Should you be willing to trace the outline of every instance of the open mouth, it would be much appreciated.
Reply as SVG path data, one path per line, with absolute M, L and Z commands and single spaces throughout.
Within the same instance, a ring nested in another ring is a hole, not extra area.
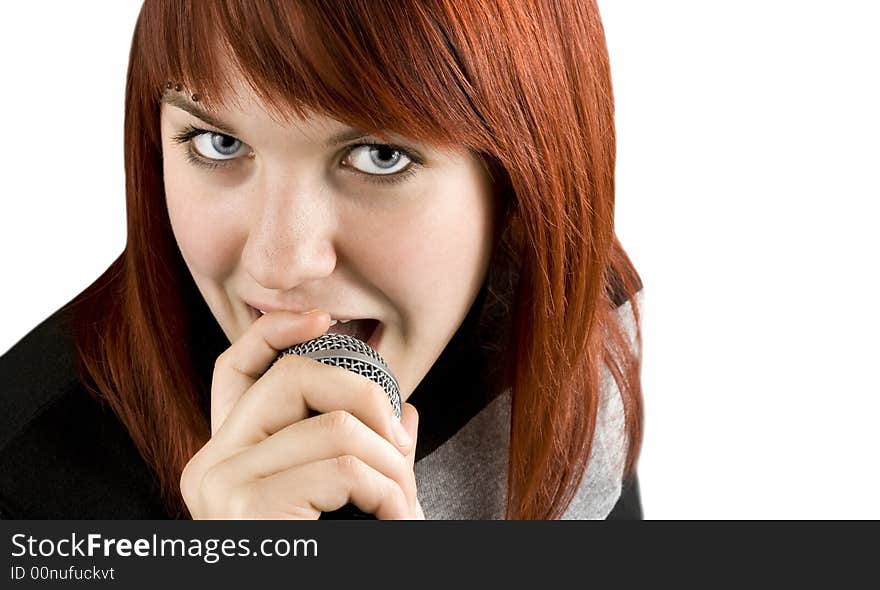
M 384 325 L 378 319 L 370 318 L 364 318 L 360 319 L 354 319 L 344 322 L 340 321 L 336 321 L 328 328 L 328 333 L 341 334 L 351 336 L 367 343 L 367 345 L 377 351 L 381 339 Z M 255 321 L 261 316 L 262 312 L 250 306 L 248 306 Z
M 380 323 L 377 319 L 365 318 L 363 319 L 354 319 L 344 323 L 338 322 L 328 328 L 328 333 L 342 334 L 354 337 L 369 344 Z

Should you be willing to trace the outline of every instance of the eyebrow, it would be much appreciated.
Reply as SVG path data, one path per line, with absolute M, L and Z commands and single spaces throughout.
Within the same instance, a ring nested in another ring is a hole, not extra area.
M 177 107 L 187 112 L 193 116 L 218 129 L 225 134 L 237 137 L 240 134 L 229 125 L 218 118 L 218 117 L 207 111 L 178 94 L 171 93 L 162 96 L 162 102 Z M 353 128 L 349 128 L 330 137 L 326 143 L 329 148 L 345 142 L 368 137 L 370 134 L 362 130 Z

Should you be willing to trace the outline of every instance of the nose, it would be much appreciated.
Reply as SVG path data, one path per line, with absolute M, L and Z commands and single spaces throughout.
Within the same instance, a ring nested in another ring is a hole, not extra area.
M 333 209 L 323 194 L 323 188 L 303 187 L 295 190 L 278 191 L 262 198 L 259 212 L 251 227 L 242 255 L 242 263 L 249 274 L 266 289 L 279 290 L 289 290 L 304 282 L 329 276 L 336 264 L 336 256 L 333 245 L 333 233 L 336 223 Z

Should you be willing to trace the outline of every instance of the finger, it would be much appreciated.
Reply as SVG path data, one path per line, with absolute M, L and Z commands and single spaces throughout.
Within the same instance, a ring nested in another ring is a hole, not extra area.
M 260 377 L 283 350 L 290 346 L 317 337 L 326 332 L 329 327 L 330 317 L 328 312 L 317 310 L 306 314 L 284 311 L 269 312 L 259 318 L 225 351 L 216 360 L 212 379 L 211 398 L 211 421 L 212 435 L 218 431 L 239 399 Z
M 274 364 L 240 399 L 230 412 L 217 436 L 221 444 L 237 449 L 255 445 L 288 425 L 310 418 L 309 411 L 325 413 L 341 410 L 352 414 L 398 448 L 404 455 L 412 443 L 399 447 L 395 435 L 395 418 L 386 392 L 382 386 L 363 376 L 343 368 L 324 364 L 312 359 L 297 355 L 287 355 Z
M 414 465 L 416 453 L 418 433 L 419 415 L 416 409 L 412 404 L 404 403 L 401 409 L 401 422 L 407 430 L 413 441 L 410 451 L 407 453 L 406 458 L 414 483 L 415 481 Z M 425 520 L 424 513 L 418 497 L 418 491 L 416 488 L 415 508 L 416 519 Z
M 399 452 L 397 448 L 350 413 L 337 410 L 291 424 L 259 443 L 217 464 L 212 468 L 214 481 L 223 482 L 223 488 L 231 488 L 238 484 L 270 476 L 297 466 L 346 455 L 354 455 L 377 471 L 396 482 L 404 492 L 411 507 L 417 506 L 416 485 L 411 462 Z
M 414 466 L 417 443 L 419 415 L 416 409 L 412 404 L 404 403 L 401 409 L 401 422 L 412 440 L 412 442 L 406 455 L 406 457 L 411 470 Z
M 403 491 L 397 483 L 354 456 L 346 455 L 341 457 L 314 462 L 287 470 L 258 481 L 256 485 L 262 503 L 270 506 L 274 512 L 279 506 L 281 511 L 317 518 L 315 513 L 336 510 L 348 503 L 352 503 L 365 512 L 374 515 L 380 519 L 411 519 L 416 517 Z

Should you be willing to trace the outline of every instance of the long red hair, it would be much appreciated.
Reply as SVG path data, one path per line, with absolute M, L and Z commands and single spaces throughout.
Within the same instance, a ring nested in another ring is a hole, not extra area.
M 386 129 L 431 145 L 465 147 L 480 157 L 491 174 L 500 200 L 501 228 L 479 306 L 501 318 L 507 329 L 492 331 L 504 363 L 498 387 L 509 387 L 512 394 L 507 519 L 555 519 L 564 513 L 586 470 L 596 425 L 603 365 L 609 369 L 622 398 L 627 440 L 625 477 L 634 472 L 642 438 L 641 333 L 636 294 L 642 282 L 614 233 L 615 128 L 613 95 L 604 33 L 596 2 L 422 0 L 333 2 L 319 0 L 294 2 L 146 0 L 137 21 L 130 53 L 125 102 L 125 159 L 128 236 L 124 251 L 101 277 L 73 301 L 80 376 L 93 395 L 111 406 L 155 475 L 170 516 L 189 517 L 178 486 L 183 467 L 210 436 L 204 377 L 193 357 L 191 305 L 192 281 L 176 245 L 165 204 L 158 102 L 168 80 L 196 90 L 204 107 L 221 110 L 235 104 L 227 76 L 244 76 L 267 107 L 283 121 L 315 111 L 380 136 Z M 615 309 L 629 301 L 635 320 L 634 342 Z

